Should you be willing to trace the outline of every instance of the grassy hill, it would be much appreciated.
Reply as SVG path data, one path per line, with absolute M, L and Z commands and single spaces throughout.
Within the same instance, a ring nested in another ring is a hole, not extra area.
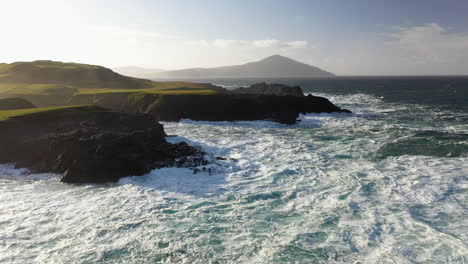
M 140 92 L 180 94 L 190 93 L 199 94 L 211 94 L 216 93 L 211 85 L 206 84 L 183 82 L 156 82 L 149 80 L 124 76 L 102 66 L 41 60 L 42 61 L 24 62 L 17 62 L 9 64 L 4 63 L 0 64 L 0 97 L 8 97 L 14 95 L 52 95 L 69 96 L 82 93 L 86 94 L 120 92 Z
M 7 110 L 0 110 L 0 121 L 6 121 L 10 119 L 15 117 L 31 115 L 43 113 L 51 113 L 63 115 L 71 115 L 79 111 L 87 111 L 97 109 L 102 109 L 92 106 L 57 106 L 55 107 L 32 108 L 25 109 Z
M 109 69 L 100 66 L 72 63 L 67 63 L 51 61 L 36 61 L 32 62 L 17 62 L 0 66 L 0 83 L 20 83 L 35 84 L 40 83 L 57 84 L 84 87 L 97 87 L 127 88 L 134 89 L 151 87 L 151 81 L 147 80 L 128 77 L 118 74 Z

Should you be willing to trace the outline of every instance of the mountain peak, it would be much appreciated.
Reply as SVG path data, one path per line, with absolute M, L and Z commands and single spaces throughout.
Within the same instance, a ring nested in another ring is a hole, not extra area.
M 318 68 L 292 59 L 281 55 L 276 54 L 259 61 L 246 63 L 241 65 L 227 66 L 215 68 L 206 68 L 188 69 L 164 72 L 163 72 L 158 76 L 165 77 L 201 78 L 284 78 L 300 78 L 323 77 L 332 77 L 336 75 Z
M 291 61 L 293 60 L 287 57 L 283 56 L 282 56 L 278 54 L 273 54 L 275 55 L 272 55 L 260 61 L 265 61 L 282 60 L 286 60 Z

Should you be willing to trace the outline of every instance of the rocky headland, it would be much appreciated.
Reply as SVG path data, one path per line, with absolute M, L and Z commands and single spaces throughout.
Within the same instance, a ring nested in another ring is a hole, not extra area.
M 292 96 L 303 97 L 304 95 L 302 89 L 298 86 L 293 87 L 281 84 L 268 84 L 264 82 L 260 83 L 254 84 L 248 87 L 242 87 L 231 90 L 228 90 L 233 94 L 244 94 L 265 95 L 288 96 Z
M 325 98 L 309 95 L 305 96 L 301 88 L 277 84 L 258 83 L 251 86 L 230 90 L 210 84 L 179 82 L 157 82 L 123 76 L 99 66 L 48 61 L 0 64 L 0 96 L 9 98 L 0 100 L 0 163 L 9 163 L 38 172 L 49 172 L 63 174 L 61 181 L 71 183 L 95 183 L 114 182 L 123 177 L 142 175 L 154 169 L 173 166 L 193 168 L 195 173 L 199 170 L 198 166 L 206 165 L 205 153 L 185 143 L 173 144 L 166 141 L 163 126 L 157 121 L 178 121 L 182 119 L 205 121 L 245 121 L 266 120 L 291 125 L 295 124 L 300 114 L 315 113 L 350 112 L 333 104 Z
M 260 83 L 244 88 L 239 88 L 234 90 L 218 89 L 216 94 L 208 95 L 186 94 L 163 94 L 149 93 L 143 94 L 121 93 L 90 95 L 78 95 L 71 97 L 67 104 L 94 104 L 117 111 L 136 113 L 148 113 L 160 121 L 179 121 L 183 119 L 190 119 L 200 121 L 245 121 L 266 120 L 291 125 L 296 123 L 300 114 L 315 113 L 350 113 L 350 111 L 337 107 L 326 98 L 309 95 L 305 97 L 300 87 L 292 87 L 279 84 L 271 84 Z
M 204 153 L 199 150 L 184 143 L 172 144 L 166 141 L 166 135 L 162 127 L 152 116 L 145 114 L 134 114 L 114 112 L 95 106 L 85 106 L 81 107 L 73 107 L 42 111 L 30 114 L 12 117 L 0 122 L 0 163 L 8 163 L 40 173 L 54 173 L 63 174 L 61 181 L 69 183 L 95 183 L 114 182 L 123 177 L 143 175 L 156 168 L 169 167 L 196 167 L 207 163 L 204 159 Z

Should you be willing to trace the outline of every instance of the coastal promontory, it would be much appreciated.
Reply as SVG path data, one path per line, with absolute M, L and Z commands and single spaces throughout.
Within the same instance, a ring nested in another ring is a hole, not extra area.
M 75 107 L 56 107 L 18 110 L 5 112 L 0 110 L 0 163 L 10 163 L 21 168 L 27 168 L 34 172 L 63 174 L 61 181 L 69 183 L 95 183 L 114 182 L 123 177 L 143 175 L 156 168 L 169 167 L 194 167 L 205 164 L 203 152 L 184 143 L 172 144 L 166 141 L 163 126 L 156 121 L 151 115 L 122 113 L 110 111 L 96 106 L 77 106 Z
M 231 90 L 210 84 L 185 82 L 161 82 L 127 77 L 100 66 L 49 61 L 34 61 L 0 65 L 0 106 L 0 163 L 7 163 L 36 172 L 63 174 L 61 181 L 69 183 L 93 183 L 116 182 L 122 177 L 143 175 L 154 169 L 165 167 L 188 167 L 197 171 L 199 166 L 207 165 L 204 152 L 185 143 L 172 144 L 168 142 L 161 121 L 178 121 L 185 119 L 204 121 L 246 121 L 265 120 L 291 125 L 296 123 L 300 114 L 315 113 L 350 112 L 335 105 L 325 98 L 309 95 L 305 96 L 301 88 L 277 84 L 258 83 L 250 86 Z

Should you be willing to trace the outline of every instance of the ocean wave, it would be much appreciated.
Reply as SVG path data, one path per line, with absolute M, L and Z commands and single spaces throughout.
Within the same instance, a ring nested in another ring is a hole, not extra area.
M 165 129 L 172 143 L 184 142 L 199 147 L 211 156 L 220 156 L 228 159 L 208 166 L 216 169 L 215 173 L 203 172 L 195 174 L 190 169 L 168 168 L 154 170 L 145 176 L 124 178 L 114 185 L 67 185 L 47 174 L 44 180 L 18 181 L 28 176 L 30 172 L 5 165 L 0 166 L 0 225 L 0 241 L 0 262 L 11 263 L 120 263 L 126 262 L 195 263 L 222 262 L 231 263 L 313 262 L 320 263 L 464 263 L 468 254 L 467 221 L 466 193 L 468 178 L 468 157 L 462 155 L 447 157 L 446 153 L 466 143 L 467 125 L 451 118 L 448 111 L 428 115 L 428 108 L 418 105 L 391 103 L 374 96 L 356 95 L 355 97 L 335 96 L 333 102 L 351 110 L 354 114 L 313 114 L 301 116 L 301 123 L 291 126 L 262 121 L 236 122 L 203 122 L 188 120 L 164 123 Z M 406 145 L 407 151 L 376 159 L 375 155 L 391 144 Z M 445 155 L 428 155 L 432 151 L 441 151 Z M 421 138 L 422 142 L 413 142 L 413 138 Z
M 23 181 L 42 180 L 54 178 L 60 177 L 59 176 L 58 174 L 44 173 L 33 173 L 29 170 L 24 168 L 16 168 L 14 165 L 10 164 L 0 164 L 0 179 L 7 180 Z
M 209 167 L 204 171 L 194 174 L 193 170 L 181 168 L 166 168 L 154 170 L 146 175 L 142 176 L 130 177 L 124 178 L 119 181 L 119 184 L 129 184 L 144 188 L 148 188 L 158 192 L 159 195 L 166 197 L 177 197 L 188 196 L 189 198 L 193 196 L 205 198 L 222 195 L 226 190 L 222 187 L 226 182 L 225 177 L 217 167 Z

